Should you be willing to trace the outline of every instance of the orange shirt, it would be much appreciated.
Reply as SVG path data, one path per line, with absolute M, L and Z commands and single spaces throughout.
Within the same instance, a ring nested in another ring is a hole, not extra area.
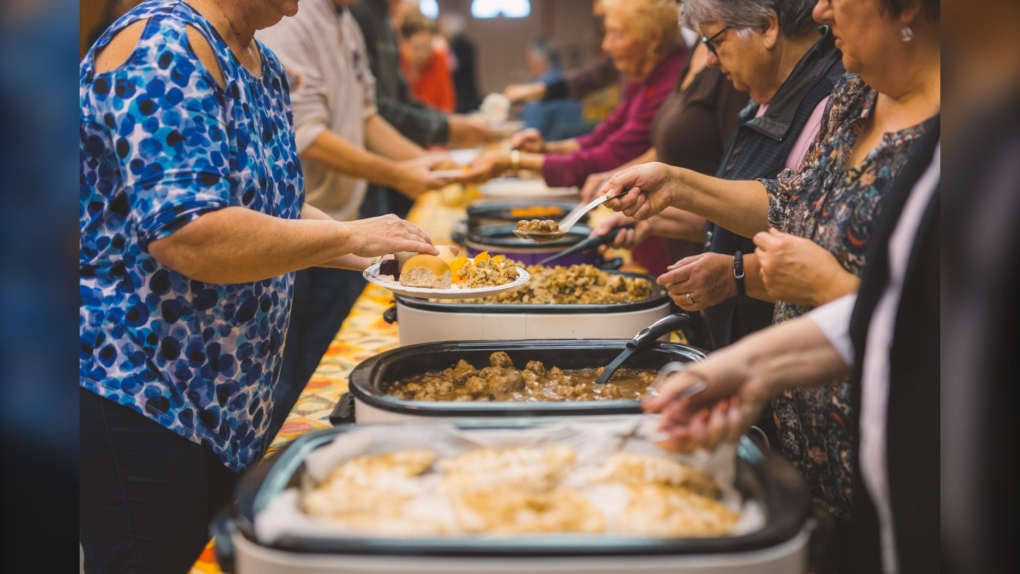
M 456 95 L 446 53 L 438 49 L 433 51 L 432 57 L 416 76 L 410 71 L 405 59 L 402 58 L 401 67 L 414 97 L 424 103 L 447 113 L 453 113 L 456 108 Z

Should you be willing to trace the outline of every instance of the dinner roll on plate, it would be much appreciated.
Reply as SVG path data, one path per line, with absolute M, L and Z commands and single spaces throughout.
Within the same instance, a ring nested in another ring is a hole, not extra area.
M 407 260 L 401 268 L 399 281 L 401 286 L 434 289 L 451 289 L 451 270 L 448 264 L 439 257 L 426 254 L 419 254 Z

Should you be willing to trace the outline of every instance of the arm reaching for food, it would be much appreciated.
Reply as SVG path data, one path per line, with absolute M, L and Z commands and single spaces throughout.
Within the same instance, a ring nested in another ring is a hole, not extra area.
M 716 253 L 704 253 L 683 259 L 667 267 L 667 272 L 657 277 L 657 283 L 664 286 L 675 303 L 685 311 L 694 312 L 718 305 L 727 299 L 737 295 L 736 281 L 733 274 L 734 266 L 734 256 Z M 744 283 L 747 296 L 767 302 L 775 302 L 766 290 L 759 274 L 757 257 L 751 254 L 743 256 L 744 272 Z M 686 296 L 690 294 L 690 302 Z
M 823 329 L 812 316 L 807 315 L 754 333 L 735 343 L 710 354 L 706 359 L 668 377 L 660 388 L 658 396 L 643 401 L 644 411 L 661 414 L 659 429 L 669 436 L 659 445 L 670 450 L 686 452 L 699 448 L 712 449 L 724 442 L 735 443 L 759 417 L 765 404 L 772 396 L 787 390 L 824 384 L 848 373 L 849 366 Z M 684 390 L 702 380 L 709 384 L 704 390 L 688 398 L 674 399 Z M 853 297 L 835 304 L 853 306 Z
M 162 264 L 188 277 L 209 283 L 228 284 L 259 281 L 309 267 L 325 266 L 362 268 L 363 259 L 401 251 L 412 251 L 434 254 L 438 252 L 426 234 L 414 225 L 391 214 L 380 217 L 349 222 L 336 221 L 306 203 L 300 219 L 283 219 L 241 207 L 228 207 L 206 213 L 167 236 L 152 242 L 149 246 L 150 254 Z
M 669 207 L 674 207 L 699 215 L 739 234 L 750 237 L 756 233 L 767 229 L 768 197 L 764 186 L 758 181 L 731 181 L 708 176 L 686 169 L 674 167 L 658 162 L 653 162 L 632 167 L 614 174 L 599 194 L 604 195 L 616 195 L 626 191 L 623 195 L 609 201 L 604 205 L 640 220 L 649 219 Z

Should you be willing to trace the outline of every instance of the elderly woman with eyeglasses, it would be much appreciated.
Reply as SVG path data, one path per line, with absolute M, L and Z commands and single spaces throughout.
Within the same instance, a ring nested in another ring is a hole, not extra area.
M 678 8 L 674 0 L 604 0 L 606 34 L 602 44 L 603 50 L 610 55 L 617 70 L 627 78 L 621 101 L 610 115 L 598 125 L 592 133 L 574 139 L 546 142 L 537 130 L 531 129 L 515 134 L 511 142 L 512 151 L 493 151 L 482 155 L 472 166 L 475 173 L 484 178 L 522 170 L 540 172 L 548 185 L 556 187 L 580 186 L 590 174 L 619 167 L 639 156 L 650 148 L 652 121 L 673 87 L 685 63 L 687 51 L 677 26 Z
M 761 280 L 768 293 L 777 300 L 773 321 L 781 322 L 800 315 L 818 305 L 856 291 L 866 259 L 869 234 L 891 180 L 899 172 L 916 140 L 936 123 L 940 108 L 940 35 L 938 0 L 820 0 L 813 11 L 816 20 L 830 27 L 848 73 L 831 94 L 818 135 L 798 169 L 788 169 L 771 179 L 728 181 L 657 163 L 634 167 L 613 175 L 603 194 L 627 193 L 606 205 L 642 221 L 672 206 L 702 215 L 722 227 L 754 239 Z M 816 497 L 839 516 L 850 508 L 850 456 L 852 435 L 847 381 L 815 389 L 786 392 L 772 401 L 781 448 L 805 476 Z M 744 41 L 740 29 L 727 22 L 704 21 L 697 29 L 712 42 L 722 61 Z M 684 297 L 696 302 L 709 294 L 690 289 Z M 724 407 L 710 417 L 726 417 Z
M 825 27 L 819 27 L 812 17 L 815 0 L 685 0 L 681 18 L 687 28 L 699 28 L 702 24 L 727 23 L 720 31 L 700 39 L 711 69 L 726 83 L 751 96 L 753 104 L 732 117 L 737 136 L 725 140 L 712 170 L 694 169 L 726 179 L 773 178 L 784 169 L 799 166 L 818 131 L 829 94 L 845 72 L 831 32 Z M 702 312 L 707 328 L 707 339 L 699 344 L 708 348 L 720 348 L 772 323 L 775 303 L 757 276 L 758 265 L 752 241 L 709 222 L 707 232 L 704 218 L 672 208 L 619 233 L 613 246 L 632 248 L 650 234 L 677 240 L 698 240 L 699 250 L 671 259 L 669 269 L 660 272 L 659 282 L 667 288 L 675 303 L 688 312 Z M 593 231 L 600 235 L 613 229 L 635 222 L 620 212 L 607 219 Z M 679 142 L 688 140 L 687 146 L 701 145 L 690 134 L 674 130 L 670 138 Z M 694 168 L 690 165 L 666 156 L 647 158 L 644 162 L 659 160 L 674 166 Z M 732 29 L 740 40 L 728 43 L 720 54 L 716 47 Z M 668 128 L 657 121 L 653 134 Z

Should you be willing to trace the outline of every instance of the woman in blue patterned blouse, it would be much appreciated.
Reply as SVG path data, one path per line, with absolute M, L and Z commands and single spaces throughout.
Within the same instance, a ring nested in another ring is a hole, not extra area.
M 914 142 L 934 124 L 940 111 L 940 33 L 938 0 L 819 0 L 814 11 L 815 20 L 830 26 L 848 73 L 833 91 L 818 135 L 798 169 L 781 172 L 775 180 L 727 181 L 656 163 L 641 165 L 615 174 L 602 192 L 610 195 L 629 188 L 627 195 L 606 204 L 640 220 L 673 206 L 701 215 L 727 229 L 755 240 L 763 285 L 777 302 L 773 322 L 783 322 L 858 289 L 872 223 L 881 209 L 883 196 L 906 160 Z M 852 500 L 851 438 L 854 434 L 848 380 L 822 387 L 787 392 L 772 401 L 782 451 L 804 475 L 815 499 L 840 519 L 848 519 Z M 730 43 L 743 41 L 742 30 L 725 22 L 703 22 L 699 31 L 721 55 Z M 697 276 L 677 280 L 689 305 L 706 296 L 695 288 Z M 725 421 L 727 407 L 721 406 L 710 415 L 717 426 Z
M 255 32 L 297 12 L 298 0 L 147 0 L 107 29 L 80 64 L 80 367 L 81 465 L 80 532 L 87 572 L 186 572 L 206 543 L 210 514 L 229 500 L 237 475 L 262 457 L 293 291 L 292 272 L 312 265 L 364 269 L 372 257 L 405 250 L 438 253 L 422 230 L 393 216 L 339 223 L 305 203 L 302 174 L 295 146 L 287 80 L 281 62 L 253 37 Z

